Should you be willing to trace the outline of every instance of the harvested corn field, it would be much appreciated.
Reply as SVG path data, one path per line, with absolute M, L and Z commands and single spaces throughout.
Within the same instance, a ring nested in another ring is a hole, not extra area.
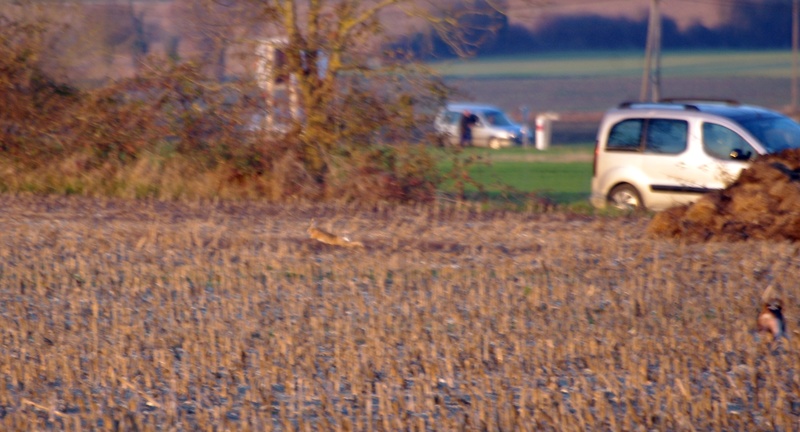
M 798 329 L 797 285 L 800 275 L 798 245 L 786 241 L 689 244 L 647 237 L 647 217 L 591 217 L 566 214 L 484 212 L 472 207 L 374 207 L 203 203 L 193 204 L 5 196 L 0 199 L 0 362 L 5 383 L 0 388 L 0 429 L 7 430 L 629 430 L 795 430 L 800 419 L 800 359 L 792 339 L 778 343 L 753 332 L 763 290 L 768 284 L 783 298 L 790 336 Z M 364 243 L 362 248 L 338 247 L 308 237 L 312 218 L 321 230 Z

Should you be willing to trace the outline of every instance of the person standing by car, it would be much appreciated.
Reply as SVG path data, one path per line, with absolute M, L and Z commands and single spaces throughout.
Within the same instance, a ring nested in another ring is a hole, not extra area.
M 459 125 L 460 133 L 460 145 L 463 147 L 467 147 L 472 145 L 472 128 L 477 122 L 477 116 L 473 114 L 468 110 L 464 110 L 461 117 Z

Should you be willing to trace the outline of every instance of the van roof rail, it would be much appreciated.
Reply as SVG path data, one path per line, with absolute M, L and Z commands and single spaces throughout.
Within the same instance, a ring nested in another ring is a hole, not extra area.
M 709 99 L 687 98 L 664 98 L 656 102 L 628 101 L 623 102 L 617 107 L 622 109 L 626 108 L 630 108 L 636 105 L 647 106 L 647 105 L 670 104 L 682 106 L 684 110 L 699 111 L 698 104 L 705 103 L 713 103 L 737 106 L 741 104 L 737 101 L 732 99 Z
M 682 103 L 686 104 L 703 103 L 721 103 L 729 105 L 742 105 L 739 101 L 733 99 L 721 98 L 708 98 L 686 97 L 673 97 L 669 98 L 663 98 L 659 100 L 659 102 L 666 103 Z
M 649 102 L 631 101 L 622 102 L 618 107 L 618 108 L 622 109 L 631 108 L 635 106 L 641 106 L 643 107 L 648 106 L 656 108 L 661 104 L 662 106 L 664 102 Z M 700 111 L 696 105 L 688 104 L 681 104 L 684 110 Z

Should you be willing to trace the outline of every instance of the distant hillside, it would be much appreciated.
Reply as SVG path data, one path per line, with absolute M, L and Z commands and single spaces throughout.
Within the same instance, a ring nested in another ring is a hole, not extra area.
M 614 18 L 624 18 L 636 20 L 645 18 L 649 10 L 650 0 L 597 0 L 593 1 L 579 0 L 565 0 L 544 5 L 537 5 L 535 0 L 510 0 L 508 15 L 512 24 L 519 24 L 527 27 L 536 28 L 549 21 L 560 17 L 573 15 L 596 15 Z M 700 2 L 694 1 L 662 1 L 660 8 L 663 16 L 675 21 L 679 28 L 684 29 L 696 23 L 711 28 L 724 24 L 726 17 L 730 15 L 732 6 L 728 3 L 717 1 Z
M 497 18 L 505 23 L 476 54 L 481 55 L 512 55 L 542 51 L 575 50 L 643 49 L 649 0 L 562 0 L 557 2 L 537 0 L 508 0 L 508 11 Z M 708 49 L 727 48 L 743 49 L 778 48 L 789 46 L 790 14 L 778 7 L 790 8 L 789 2 L 773 0 L 702 1 L 661 0 L 664 23 L 664 48 Z M 202 52 L 197 40 L 186 35 L 186 19 L 175 12 L 173 0 L 136 0 L 132 3 L 137 15 L 143 20 L 148 39 L 147 54 L 164 54 L 186 58 Z M 426 28 L 423 23 L 411 21 L 401 10 L 388 11 L 384 15 L 387 42 L 406 47 L 429 58 L 453 56 L 445 44 L 434 40 L 430 53 L 420 53 Z M 106 76 L 115 77 L 130 75 L 134 69 L 129 50 L 130 36 L 116 36 L 121 42 L 103 55 L 102 61 L 81 71 L 81 78 L 92 80 Z M 84 4 L 94 10 L 112 6 L 119 9 L 129 9 L 130 3 L 117 0 L 84 0 Z M 232 74 L 244 71 L 241 58 L 231 54 L 226 66 Z M 108 20 L 120 31 L 131 20 L 127 15 Z

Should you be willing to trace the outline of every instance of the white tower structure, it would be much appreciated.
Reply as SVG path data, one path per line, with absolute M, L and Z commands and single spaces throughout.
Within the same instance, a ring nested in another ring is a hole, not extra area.
M 281 129 L 285 124 L 280 120 L 300 120 L 300 109 L 298 93 L 297 78 L 294 74 L 289 74 L 286 70 L 285 50 L 288 45 L 288 39 L 284 37 L 274 37 L 266 39 L 259 40 L 256 49 L 256 76 L 257 84 L 261 89 L 266 105 L 263 127 L 267 130 Z M 286 108 L 288 108 L 290 118 L 285 118 Z

